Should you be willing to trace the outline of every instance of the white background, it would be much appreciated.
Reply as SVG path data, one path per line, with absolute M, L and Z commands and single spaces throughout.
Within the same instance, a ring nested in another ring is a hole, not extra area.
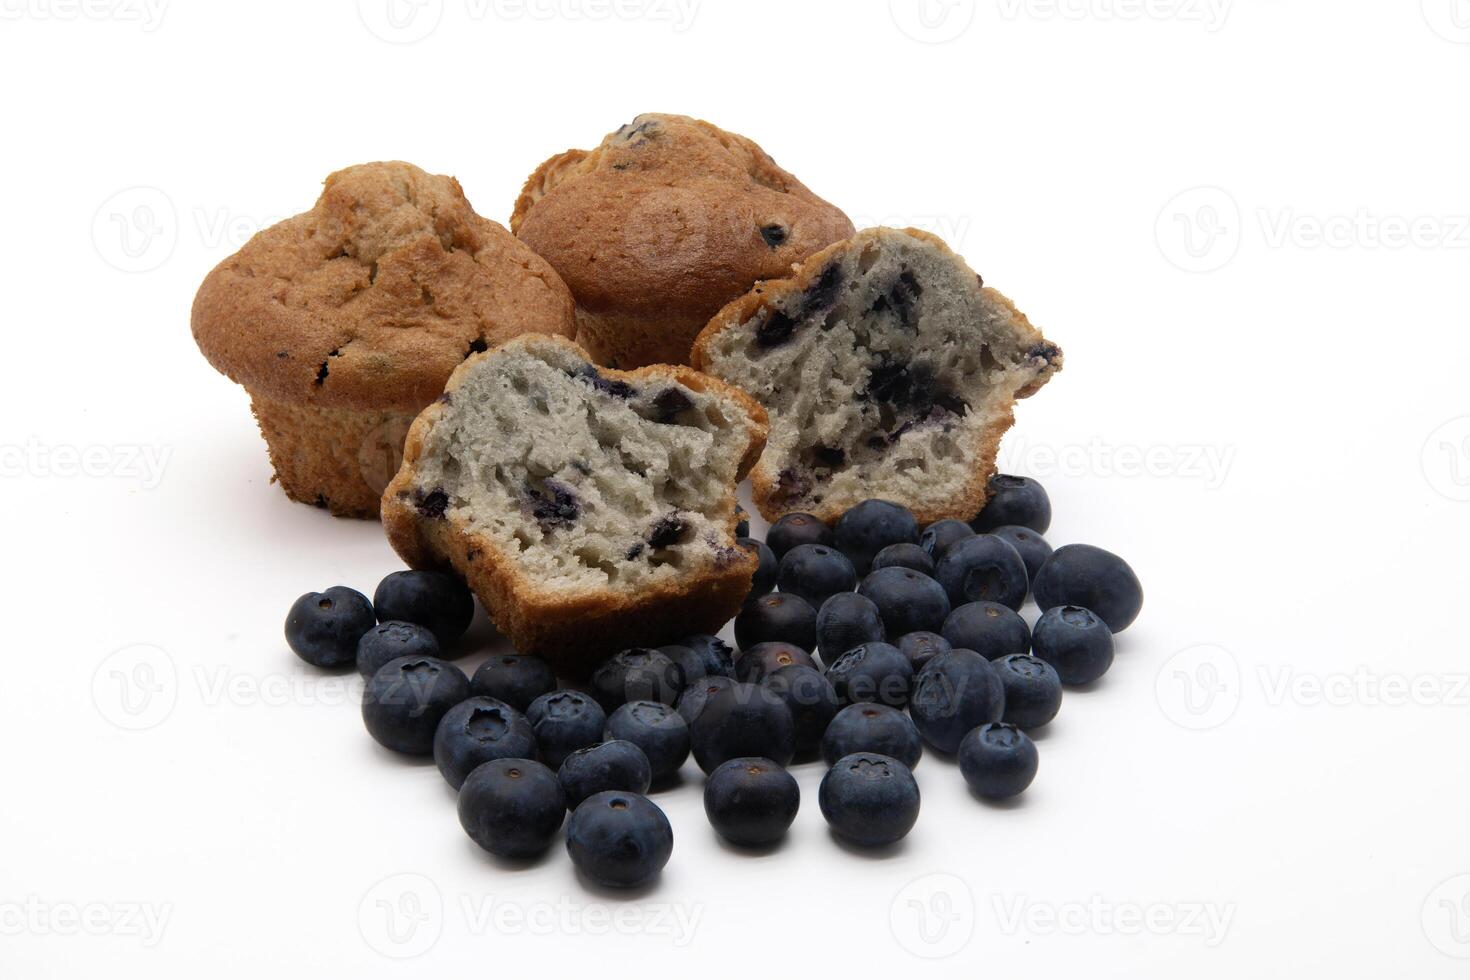
M 3 501 L 8 609 L 0 715 L 7 779 L 0 812 L 0 976 L 15 977 L 526 975 L 621 977 L 842 974 L 1139 977 L 1463 977 L 1470 951 L 1465 608 L 1470 478 L 1466 88 L 1470 29 L 1467 0 L 926 0 L 838 2 L 599 0 L 417 0 L 392 27 L 384 0 L 334 3 L 0 0 L 0 81 L 3 85 Z M 204 273 L 263 225 L 309 207 L 325 173 L 354 162 L 399 157 L 459 178 L 479 211 L 504 222 L 524 177 L 550 153 L 585 145 L 644 110 L 692 113 L 749 136 L 860 223 L 919 224 L 945 236 L 1067 350 L 1066 370 L 1020 410 L 1002 465 L 1043 479 L 1056 506 L 1052 542 L 1092 541 L 1127 556 L 1146 583 L 1146 609 L 1096 689 L 1073 693 L 1041 742 L 1042 772 L 1022 803 L 998 808 L 970 799 L 953 764 L 929 755 L 918 766 L 924 812 L 906 843 L 871 857 L 832 841 L 814 804 L 820 766 L 799 769 L 804 805 L 785 848 L 753 859 L 719 846 L 705 822 L 693 763 L 681 788 L 656 797 L 676 828 L 675 854 L 658 886 L 624 897 L 580 886 L 560 846 L 531 870 L 511 871 L 482 856 L 457 826 L 452 795 L 432 766 L 389 758 L 362 731 L 353 681 L 307 670 L 283 646 L 280 623 L 296 595 L 342 582 L 367 591 L 397 564 L 376 527 L 289 503 L 275 487 L 243 393 L 208 368 L 188 336 L 188 304 Z

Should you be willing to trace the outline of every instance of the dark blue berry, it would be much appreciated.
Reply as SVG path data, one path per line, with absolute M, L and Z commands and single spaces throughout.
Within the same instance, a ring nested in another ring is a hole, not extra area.
M 639 747 L 648 759 L 654 784 L 663 783 L 674 776 L 689 756 L 691 739 L 688 723 L 670 705 L 653 701 L 635 701 L 621 706 L 609 716 L 604 733 L 605 738 L 627 741 Z
M 929 525 L 922 531 L 919 544 L 936 563 L 951 545 L 964 538 L 972 536 L 976 533 L 966 522 L 953 519 L 944 519 Z
M 809 651 L 816 648 L 816 612 L 808 602 L 800 597 L 789 593 L 774 593 L 748 602 L 737 615 L 734 624 L 735 638 L 740 649 L 744 650 L 757 644 L 767 642 L 785 642 Z
M 661 653 L 665 655 L 679 667 L 683 678 L 683 686 L 687 686 L 706 675 L 706 663 L 703 657 L 694 650 L 681 644 L 669 644 L 655 648 Z
M 644 796 L 620 791 L 610 791 L 593 795 L 581 803 L 572 814 L 566 829 L 567 850 L 576 869 L 594 883 L 608 887 L 634 887 L 652 880 L 664 867 L 672 853 L 673 837 L 669 822 L 661 809 Z
M 523 488 L 524 499 L 523 510 L 536 520 L 542 531 L 547 533 L 570 526 L 580 517 L 581 508 L 575 489 L 557 480 L 545 479 L 538 484 L 528 481 Z
M 1006 541 L 1020 554 L 1026 567 L 1029 581 L 1034 581 L 1040 569 L 1052 555 L 1052 548 L 1039 533 L 1028 527 L 1017 525 L 1007 525 L 995 529 L 989 533 Z
M 695 718 L 703 708 L 709 697 L 717 692 L 738 683 L 732 676 L 710 675 L 687 687 L 679 699 L 676 709 L 686 722 L 692 725 Z
M 750 525 L 748 513 L 739 505 L 736 506 L 736 536 L 744 538 L 750 536 Z
M 769 349 L 782 345 L 790 339 L 798 324 L 794 318 L 780 310 L 770 310 L 756 327 L 756 343 L 760 348 Z
M 783 768 L 770 759 L 750 757 L 729 760 L 718 767 L 709 775 L 704 788 L 704 806 L 711 825 L 720 836 L 736 845 L 754 847 L 769 846 L 785 836 L 799 809 L 800 793 L 796 780 Z
M 533 701 L 526 713 L 536 738 L 540 757 L 550 766 L 558 768 L 571 752 L 595 744 L 601 740 L 606 721 L 606 713 L 596 700 L 584 692 L 573 690 L 563 690 L 546 694 Z
M 1035 745 L 1027 735 L 1014 726 L 1001 723 L 993 723 L 977 727 L 966 735 L 959 746 L 958 761 L 963 777 L 976 794 L 987 799 L 1007 799 L 1020 794 L 1031 784 L 1038 770 L 1039 760 Z
M 787 240 L 789 233 L 783 225 L 776 223 L 760 226 L 760 234 L 766 245 L 772 249 L 777 249 Z
M 842 553 L 828 546 L 807 544 L 794 547 L 779 560 L 777 584 L 782 593 L 798 595 L 807 600 L 814 608 L 818 608 L 831 596 L 853 590 L 857 584 L 857 576 L 852 564 Z
M 636 390 L 629 384 L 619 380 L 606 378 L 595 366 L 589 364 L 583 366 L 572 375 L 600 392 L 624 400 L 632 398 L 636 394 Z
M 742 651 L 735 661 L 735 677 L 742 682 L 759 682 L 770 674 L 787 666 L 798 665 L 815 668 L 816 663 L 810 654 L 803 649 L 788 643 L 773 641 L 757 644 Z
M 1034 591 L 1037 605 L 1043 610 L 1062 605 L 1081 606 L 1090 610 L 1103 620 L 1114 633 L 1124 630 L 1135 620 L 1142 607 L 1143 595 L 1139 579 L 1129 565 L 1118 556 L 1095 546 L 1076 544 L 1057 549 L 1037 574 Z
M 612 791 L 645 794 L 651 784 L 652 773 L 649 761 L 641 749 L 629 741 L 614 740 L 574 751 L 562 763 L 556 775 L 566 798 L 566 807 L 574 809 L 587 798 L 599 792 Z
M 965 734 L 979 725 L 1000 720 L 1004 710 L 1004 689 L 998 673 L 988 660 L 971 650 L 954 649 L 934 657 L 915 678 L 909 708 L 915 725 L 926 740 L 946 754 L 955 752 Z
M 290 608 L 285 623 L 285 638 L 290 649 L 303 660 L 317 667 L 336 668 L 355 663 L 359 641 L 374 625 L 374 609 L 365 596 L 347 587 L 337 586 L 320 593 L 308 593 L 297 599 Z
M 937 631 L 950 612 L 950 600 L 944 588 L 935 580 L 920 572 L 905 567 L 889 567 L 875 570 L 865 577 L 859 587 L 859 593 L 871 599 L 878 608 L 888 636 L 897 637 L 919 630 Z
M 1110 668 L 1114 655 L 1114 642 L 1112 633 L 1105 622 L 1091 610 L 1078 606 L 1067 605 L 1048 608 L 1038 620 L 1033 635 L 1033 649 L 1037 657 L 1052 665 L 1064 684 L 1081 685 L 1098 679 Z
M 459 668 L 441 659 L 430 657 L 402 657 L 387 663 L 375 673 L 365 686 L 361 710 L 367 730 L 379 743 L 392 750 L 408 754 L 429 754 L 433 749 L 437 725 L 449 710 L 470 696 L 469 680 Z
M 910 660 L 916 673 L 924 667 L 935 655 L 952 649 L 952 644 L 938 633 L 927 631 L 916 631 L 904 635 L 898 639 L 897 645 L 902 653 Z
M 885 547 L 873 559 L 872 570 L 894 567 L 910 569 L 931 577 L 934 570 L 934 562 L 919 544 L 899 543 Z
M 650 547 L 656 550 L 668 548 L 684 540 L 688 535 L 691 529 L 690 521 L 672 512 L 656 520 L 651 526 L 646 536 L 646 540 Z
M 614 654 L 594 671 L 589 682 L 590 690 L 606 711 L 611 712 L 621 705 L 636 700 L 652 700 L 674 705 L 685 684 L 683 670 L 672 658 L 657 649 L 633 648 Z
M 1008 654 L 1025 654 L 1031 649 L 1032 639 L 1030 630 L 1022 617 L 1009 607 L 993 602 L 973 602 L 960 606 L 953 610 L 940 629 L 941 634 L 952 648 L 973 650 L 991 661 Z
M 816 668 L 795 664 L 779 669 L 766 676 L 762 682 L 785 701 L 792 715 L 795 726 L 796 753 L 800 756 L 811 754 L 820 744 L 828 725 L 839 709 L 837 696 L 829 681 Z
M 1001 678 L 1005 693 L 1005 709 L 1001 720 L 1023 729 L 1033 729 L 1049 723 L 1057 714 L 1060 708 L 1063 694 L 1062 684 L 1057 671 L 1049 664 L 1037 657 L 1014 653 L 992 662 Z
M 546 765 L 526 759 L 498 759 L 481 765 L 469 774 L 460 790 L 457 802 L 459 820 L 467 833 L 480 847 L 502 858 L 521 860 L 535 856 L 547 850 L 564 820 L 566 812 L 565 798 L 556 776 Z
M 778 560 L 794 547 L 804 544 L 832 546 L 835 540 L 831 529 L 816 517 L 806 513 L 788 513 L 779 518 L 770 528 L 766 536 L 766 543 L 772 549 Z
M 1024 561 L 1015 548 L 1003 539 L 987 534 L 980 534 L 961 540 L 950 546 L 936 564 L 935 577 L 944 588 L 953 607 L 976 601 L 994 601 L 1019 611 L 1029 590 L 1029 579 Z
M 829 308 L 835 304 L 844 279 L 843 267 L 837 262 L 832 262 L 825 268 L 816 282 L 807 287 L 802 301 L 801 314 L 803 318 L 811 317 L 816 313 Z
M 537 753 L 537 745 L 531 725 L 522 713 L 506 703 L 491 697 L 470 697 L 451 708 L 438 723 L 433 741 L 433 757 L 441 773 L 450 785 L 458 789 L 472 770 L 485 762 L 506 758 L 533 758 Z
M 384 663 L 402 656 L 440 656 L 437 640 L 428 628 L 416 624 L 394 621 L 376 625 L 363 634 L 357 645 L 356 662 L 359 673 L 365 678 L 370 678 Z
M 442 650 L 450 651 L 469 626 L 474 612 L 474 603 L 469 591 L 462 581 L 449 573 L 434 571 L 400 571 L 388 575 L 379 584 L 374 594 L 373 605 L 380 622 L 401 621 L 415 623 L 429 628 L 435 635 Z
M 861 645 L 846 652 L 829 666 L 826 675 L 843 705 L 861 702 L 876 702 L 902 708 L 907 702 L 913 677 L 913 665 L 897 648 L 885 643 L 875 642 Z
M 667 424 L 675 422 L 681 414 L 695 406 L 692 400 L 682 389 L 675 387 L 670 387 L 662 390 L 653 397 L 648 418 L 660 424 Z
M 824 602 L 817 615 L 816 632 L 818 649 L 824 661 L 829 664 L 848 650 L 865 643 L 885 640 L 886 633 L 878 606 L 867 596 L 854 592 L 836 594 Z
M 970 523 L 976 532 L 985 533 L 1002 526 L 1017 525 L 1028 527 L 1043 535 L 1049 528 L 1052 516 L 1049 498 L 1041 484 L 1029 478 L 998 474 L 990 479 L 988 486 L 989 497 L 985 506 Z
M 912 769 L 922 757 L 922 739 L 912 720 L 903 712 L 885 704 L 851 704 L 838 712 L 829 725 L 821 741 L 822 754 L 829 766 L 841 758 L 859 752 L 870 752 L 895 758 Z
M 736 540 L 739 546 L 755 553 L 758 559 L 757 569 L 754 573 L 747 601 L 751 601 L 770 592 L 776 585 L 778 566 L 777 558 L 769 547 L 763 542 L 749 538 L 740 538 Z
M 689 672 L 690 661 L 679 661 L 686 669 L 686 684 L 696 677 L 713 676 L 733 676 L 733 650 L 726 642 L 718 637 L 706 634 L 693 634 L 678 640 L 678 645 L 694 651 L 696 668 L 694 673 Z
M 871 569 L 872 560 L 879 551 L 891 544 L 904 543 L 917 543 L 920 537 L 917 522 L 910 510 L 898 504 L 882 500 L 870 499 L 857 504 L 840 517 L 834 529 L 835 544 L 852 562 L 859 575 L 866 575 Z
M 491 657 L 480 666 L 471 677 L 472 694 L 499 699 L 522 713 L 539 697 L 557 689 L 557 679 L 551 667 L 539 657 L 504 654 Z
M 818 799 L 820 810 L 835 834 L 851 843 L 869 847 L 884 846 L 903 839 L 916 823 L 920 806 L 919 789 L 909 768 L 897 759 L 874 753 L 854 753 L 838 760 L 821 780 Z
M 763 685 L 736 683 L 709 696 L 691 724 L 693 754 L 700 768 L 708 773 L 729 759 L 750 756 L 770 758 L 780 765 L 787 765 L 795 755 L 795 724 L 790 710 L 781 696 Z

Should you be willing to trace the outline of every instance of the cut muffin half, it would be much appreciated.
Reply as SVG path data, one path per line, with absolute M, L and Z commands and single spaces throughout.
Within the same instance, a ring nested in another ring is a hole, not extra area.
M 766 450 L 752 474 L 753 498 L 768 521 L 793 511 L 808 511 L 829 522 L 860 500 L 877 497 L 906 505 L 922 524 L 945 518 L 970 519 L 982 508 L 1001 437 L 1012 423 L 1014 401 L 1037 391 L 1062 365 L 1062 356 L 1003 295 L 990 288 L 939 238 L 921 231 L 874 228 L 825 249 L 800 265 L 790 279 L 764 282 L 717 314 L 696 340 L 692 362 L 697 368 L 743 389 L 768 408 L 772 431 Z

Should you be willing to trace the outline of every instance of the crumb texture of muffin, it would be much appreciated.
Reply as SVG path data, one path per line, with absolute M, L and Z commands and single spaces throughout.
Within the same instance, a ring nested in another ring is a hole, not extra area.
M 194 338 L 212 366 L 248 390 L 279 481 L 291 498 L 324 506 L 341 515 L 375 517 L 384 485 L 395 472 L 403 437 L 414 416 L 439 395 L 452 371 L 470 355 L 528 332 L 573 336 L 576 323 L 571 295 L 553 269 L 500 225 L 475 213 L 454 177 L 432 175 L 406 162 L 355 165 L 330 175 L 313 209 L 263 230 L 208 274 L 195 297 L 191 319 Z
M 443 398 L 421 413 L 410 431 L 402 467 L 383 495 L 383 519 L 391 543 L 412 568 L 449 566 L 463 576 L 518 652 L 542 654 L 573 673 L 592 668 L 602 656 L 626 647 L 667 642 L 691 632 L 715 632 L 736 613 L 749 588 L 757 557 L 735 544 L 736 485 L 760 455 L 767 431 L 766 412 L 744 393 L 686 367 L 654 366 L 631 372 L 600 369 L 575 344 L 558 338 L 526 336 L 472 358 L 454 372 Z
M 918 230 L 869 229 L 810 258 L 791 279 L 763 283 L 716 315 L 694 344 L 693 363 L 698 369 L 741 388 L 768 408 L 772 436 L 752 476 L 753 498 L 767 520 L 794 511 L 810 512 L 829 522 L 861 500 L 877 497 L 909 506 L 922 524 L 945 518 L 970 519 L 983 506 L 1000 439 L 1012 423 L 1014 400 L 1034 394 L 1062 365 L 1062 354 L 1002 295 L 990 287 L 938 238 Z
M 578 341 L 599 363 L 625 369 L 656 363 L 687 363 L 693 340 L 712 315 L 761 279 L 786 275 L 794 264 L 853 233 L 853 224 L 840 210 L 815 195 L 749 139 L 682 115 L 644 114 L 607 136 L 594 151 L 570 150 L 544 162 L 527 181 L 511 218 L 511 229 L 557 270 L 577 298 Z

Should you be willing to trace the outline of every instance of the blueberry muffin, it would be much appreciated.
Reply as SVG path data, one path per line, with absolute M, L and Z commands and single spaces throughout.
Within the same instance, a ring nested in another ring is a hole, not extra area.
M 291 499 L 317 504 L 340 516 L 376 517 L 383 488 L 398 468 L 403 439 L 414 416 L 442 392 L 447 377 L 469 355 L 529 331 L 573 336 L 575 325 L 571 295 L 552 268 L 501 226 L 475 213 L 454 177 L 431 175 L 405 162 L 356 165 L 330 175 L 313 209 L 262 231 L 207 276 L 194 300 L 191 330 L 211 365 L 247 389 L 279 482 Z
M 1062 356 L 1003 295 L 990 288 L 938 238 L 921 231 L 880 228 L 866 230 L 808 259 L 790 279 L 762 283 L 718 313 L 693 345 L 694 367 L 744 389 L 768 409 L 772 429 L 767 448 L 751 476 L 754 501 L 768 521 L 790 512 L 807 512 L 829 522 L 863 499 L 880 498 L 906 505 L 923 525 L 945 518 L 970 519 L 983 507 L 1000 439 L 1012 422 L 1014 401 L 1036 392 L 1062 365 Z
M 577 345 L 560 338 L 526 335 L 472 358 L 455 370 L 441 399 L 423 412 L 410 429 L 402 468 L 383 494 L 383 522 L 394 549 L 414 568 L 448 566 L 462 575 L 518 651 L 544 656 L 569 675 L 580 674 L 620 648 L 671 643 L 691 633 L 715 633 L 736 613 L 749 589 L 758 559 L 736 543 L 736 485 L 759 457 L 768 430 L 765 411 L 742 392 L 683 366 L 653 366 L 630 372 L 598 369 Z
M 761 279 L 788 274 L 793 264 L 854 232 L 844 213 L 812 193 L 750 140 L 689 117 L 646 113 L 605 138 L 596 150 L 571 150 L 545 161 L 526 182 L 511 219 L 511 229 L 557 270 L 577 299 L 578 341 L 599 363 L 624 369 L 655 363 L 687 363 L 692 340 L 713 314 Z

